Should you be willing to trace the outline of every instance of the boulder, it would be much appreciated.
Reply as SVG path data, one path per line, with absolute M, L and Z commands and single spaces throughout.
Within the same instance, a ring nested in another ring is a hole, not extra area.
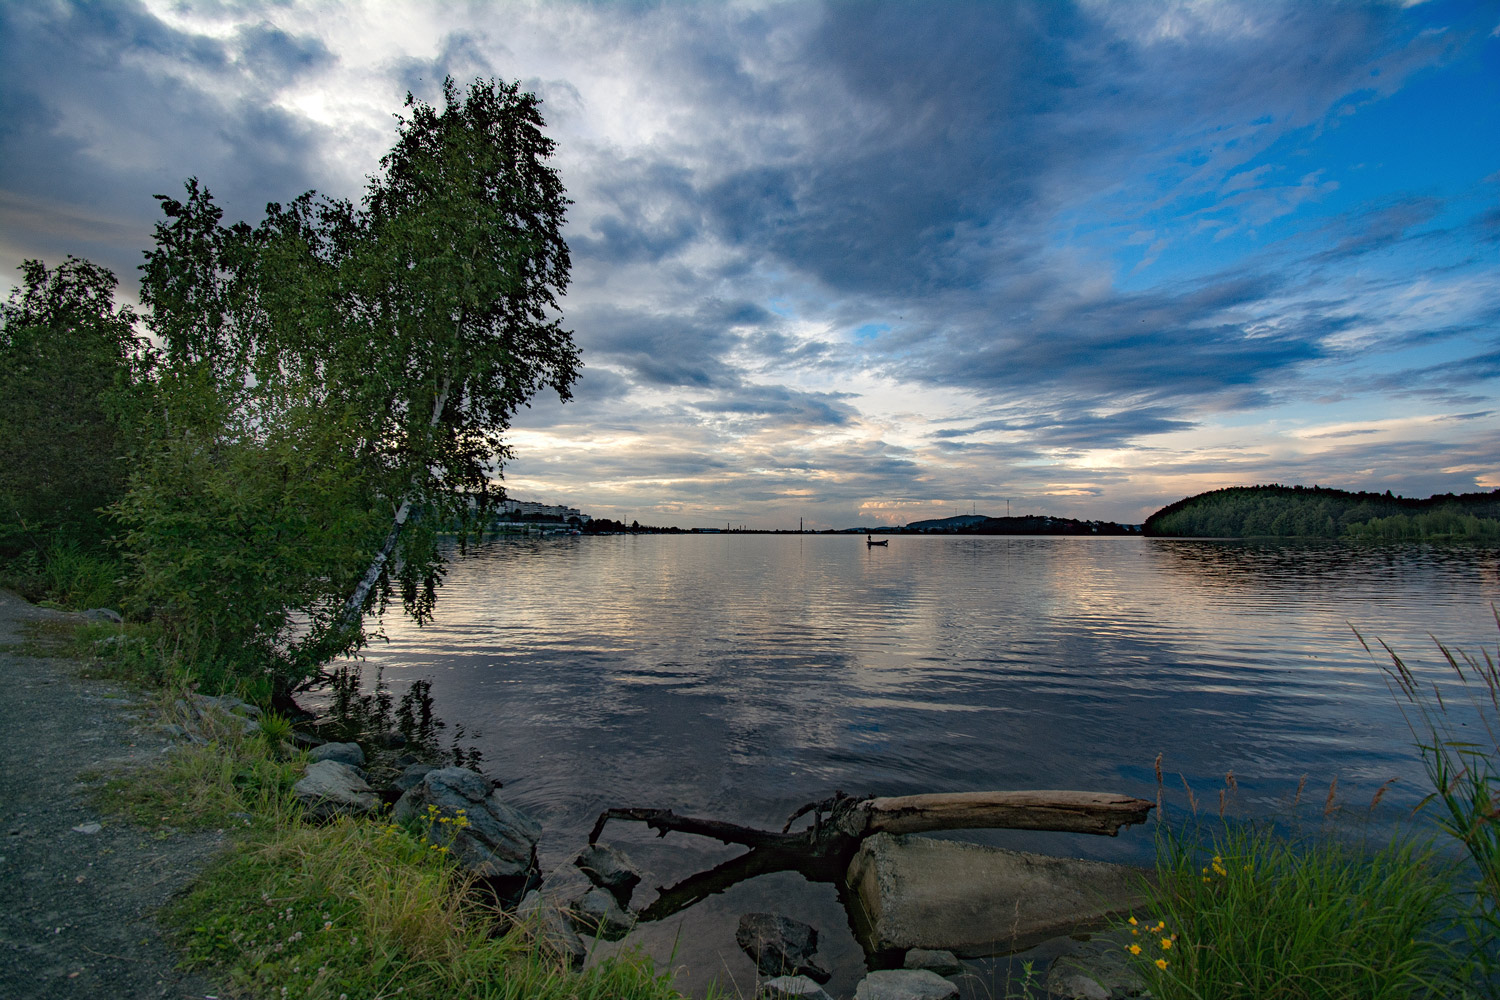
M 626 935 L 634 925 L 634 918 L 622 908 L 614 895 L 604 888 L 592 887 L 579 898 L 572 908 L 576 922 L 596 936 L 611 941 L 618 940 Z
M 756 993 L 756 1000 L 833 1000 L 817 983 L 804 976 L 775 977 L 761 981 Z
M 566 911 L 535 889 L 526 894 L 517 908 L 516 915 L 519 920 L 531 927 L 535 942 L 553 956 L 575 969 L 580 968 L 587 956 L 587 949 L 575 929 Z
M 629 900 L 632 890 L 642 879 L 642 872 L 624 853 L 608 845 L 590 844 L 581 851 L 574 863 L 588 878 L 595 885 L 613 892 L 623 903 Z
M 902 966 L 907 969 L 926 969 L 942 976 L 957 975 L 963 972 L 963 965 L 951 951 L 920 948 L 913 948 L 906 953 Z
M 310 763 L 303 777 L 293 787 L 294 794 L 314 818 L 327 819 L 337 815 L 362 815 L 372 811 L 379 805 L 379 799 L 361 776 L 353 767 L 335 760 L 323 760 Z
M 946 1000 L 958 996 L 959 990 L 955 984 L 929 970 L 900 969 L 871 972 L 856 985 L 855 1000 Z
M 1113 915 L 1143 905 L 1143 871 L 1125 866 L 1093 861 L 1060 858 L 916 836 L 881 834 L 866 838 L 848 868 L 847 881 L 854 898 L 850 915 L 865 946 L 873 952 L 918 948 L 943 949 L 968 957 L 1017 951 L 1047 939 L 1101 926 Z
M 463 867 L 489 879 L 519 880 L 524 887 L 536 877 L 536 846 L 541 834 L 540 824 L 524 812 L 502 801 L 489 779 L 464 767 L 443 767 L 426 771 L 420 782 L 402 794 L 393 812 L 398 822 L 419 824 L 428 840 L 449 847 L 451 856 Z
M 1064 951 L 1053 959 L 1043 984 L 1049 995 L 1067 1000 L 1119 1000 L 1140 995 L 1146 988 L 1145 980 L 1131 968 L 1126 949 L 1131 941 L 1129 934 L 1117 932 L 1092 936 L 1085 940 L 1068 940 Z
M 397 791 L 403 793 L 420 784 L 428 773 L 436 769 L 435 765 L 420 763 L 416 763 L 405 767 L 400 775 L 393 780 L 392 785 Z
M 830 974 L 811 959 L 817 948 L 817 931 L 809 925 L 778 914 L 766 913 L 749 913 L 741 917 L 736 933 L 736 942 L 756 964 L 760 974 L 774 977 L 804 975 L 824 984 L 829 980 Z
M 117 612 L 111 609 L 105 608 L 94 608 L 83 612 L 84 616 L 91 620 L 105 622 L 115 624 L 121 624 L 123 620 L 122 616 Z
M 309 759 L 313 761 L 334 760 L 348 765 L 352 767 L 363 768 L 366 762 L 366 757 L 361 747 L 357 743 L 349 742 L 325 743 L 312 748 L 308 753 Z

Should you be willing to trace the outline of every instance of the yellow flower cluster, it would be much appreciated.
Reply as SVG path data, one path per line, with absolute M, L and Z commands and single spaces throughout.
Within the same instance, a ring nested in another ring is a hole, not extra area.
M 1154 926 L 1141 924 L 1133 915 L 1128 920 L 1132 936 L 1139 936 L 1143 929 L 1149 935 L 1155 936 L 1162 952 L 1170 951 L 1177 940 L 1177 935 L 1165 933 L 1167 929 L 1165 921 L 1158 921 Z M 1144 950 L 1139 943 L 1133 942 L 1125 947 L 1132 956 L 1140 956 Z M 1165 971 L 1170 963 L 1163 955 L 1153 960 L 1158 969 Z

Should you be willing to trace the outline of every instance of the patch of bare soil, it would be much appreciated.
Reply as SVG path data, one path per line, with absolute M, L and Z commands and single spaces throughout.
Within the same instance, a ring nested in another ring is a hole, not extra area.
M 98 813 L 87 793 L 89 776 L 147 764 L 171 748 L 170 738 L 150 728 L 146 701 L 119 686 L 80 677 L 81 663 L 56 655 L 44 638 L 79 616 L 33 606 L 11 593 L 0 590 L 0 1000 L 203 998 L 217 995 L 211 984 L 176 969 L 177 955 L 154 920 L 154 913 L 175 893 L 182 891 L 226 840 L 220 832 L 158 836 Z

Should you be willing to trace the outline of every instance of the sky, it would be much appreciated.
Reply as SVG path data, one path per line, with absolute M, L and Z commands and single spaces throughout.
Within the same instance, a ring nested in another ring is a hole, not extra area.
M 82 256 L 112 268 L 132 301 L 162 195 L 197 176 L 233 218 L 258 222 L 266 205 L 310 190 L 356 200 L 391 142 L 406 93 L 440 103 L 442 78 L 516 80 L 539 96 L 568 196 L 572 283 L 561 304 L 586 365 L 569 403 L 542 396 L 515 418 L 504 482 L 511 495 L 641 523 L 765 528 L 885 526 L 973 511 L 1139 521 L 1168 502 L 1213 488 L 1275 482 L 1426 495 L 1500 488 L 1500 4 L 1492 2 L 803 2 L 96 2 L 0 1 L 0 280 L 16 285 L 20 260 Z

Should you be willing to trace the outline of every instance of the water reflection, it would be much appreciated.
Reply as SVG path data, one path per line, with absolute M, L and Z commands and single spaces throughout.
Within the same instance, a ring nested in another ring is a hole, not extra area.
M 885 551 L 839 536 L 649 536 L 496 542 L 452 567 L 432 626 L 387 622 L 391 641 L 369 653 L 394 686 L 429 678 L 440 715 L 485 733 L 479 749 L 515 795 L 563 837 L 548 837 L 560 852 L 608 805 L 659 805 L 761 826 L 834 789 L 881 794 L 1025 787 L 1087 787 L 1155 797 L 1149 764 L 1158 752 L 1193 784 L 1213 788 L 1230 768 L 1240 777 L 1246 804 L 1279 802 L 1305 773 L 1371 791 L 1394 774 L 1412 796 L 1420 778 L 1401 720 L 1375 668 L 1353 637 L 1351 624 L 1421 658 L 1433 633 L 1462 646 L 1494 640 L 1488 604 L 1500 599 L 1494 550 L 1322 545 L 1287 547 L 1135 539 L 897 537 Z M 1091 849 L 1143 855 L 1137 838 Z

